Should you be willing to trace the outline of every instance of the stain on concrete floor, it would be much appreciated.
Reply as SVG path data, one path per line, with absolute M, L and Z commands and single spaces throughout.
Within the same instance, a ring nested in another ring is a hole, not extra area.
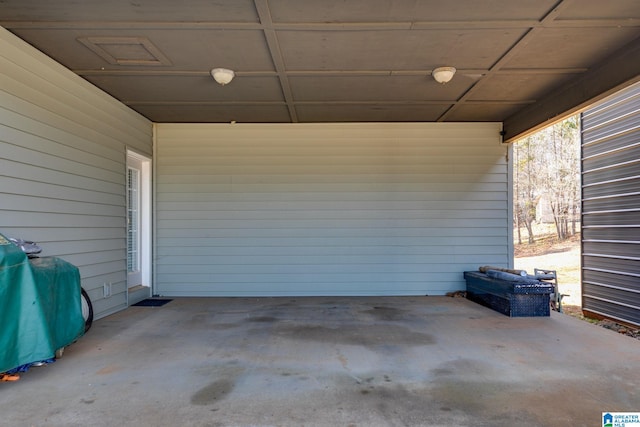
M 405 326 L 399 325 L 387 325 L 383 328 L 374 324 L 366 324 L 346 325 L 333 328 L 314 324 L 276 324 L 273 333 L 280 337 L 297 340 L 322 342 L 330 344 L 358 345 L 371 348 L 380 346 L 399 345 L 412 346 L 431 345 L 435 343 L 435 338 L 430 334 L 414 331 Z
M 170 309 L 154 310 L 131 309 L 97 321 L 91 332 L 65 351 L 65 357 L 53 365 L 28 371 L 17 384 L 0 384 L 0 404 L 6 425 L 94 426 L 98 427 L 146 425 L 165 426 L 186 425 L 200 427 L 249 425 L 264 426 L 397 426 L 532 427 L 557 425 L 598 426 L 601 411 L 633 411 L 640 407 L 639 375 L 640 351 L 637 341 L 554 312 L 550 318 L 511 319 L 460 298 L 331 298 L 287 299 L 175 299 Z

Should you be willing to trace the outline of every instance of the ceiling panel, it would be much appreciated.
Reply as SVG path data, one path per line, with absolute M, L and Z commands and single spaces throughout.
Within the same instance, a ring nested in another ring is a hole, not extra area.
M 640 78 L 640 0 L 455 0 L 325 0 L 316 2 L 295 0 L 0 0 L 0 25 L 155 122 L 202 122 L 445 121 L 501 121 L 509 138 L 585 106 L 590 102 Z M 208 72 L 217 66 L 235 70 L 236 78 L 223 88 L 215 83 Z M 431 71 L 438 66 L 452 66 L 458 69 L 452 81 L 443 85 L 432 80 Z
M 430 122 L 434 121 L 449 108 L 449 105 L 392 105 L 380 103 L 381 104 L 323 104 L 314 105 L 297 105 L 296 109 L 298 116 L 302 122 L 421 122 L 423 121 Z
M 515 101 L 534 101 L 538 99 L 550 90 L 576 77 L 571 74 L 535 73 L 516 73 L 502 72 L 486 78 L 482 86 L 477 89 L 469 98 L 470 101 L 502 100 Z
M 112 95 L 126 103 L 145 102 L 254 102 L 284 102 L 279 81 L 276 77 L 236 77 L 233 86 L 229 85 L 221 86 L 215 83 L 210 75 L 207 73 L 202 75 L 192 76 L 136 75 L 127 77 L 124 82 L 120 80 L 120 76 L 89 75 L 84 77 L 97 86 L 101 87 Z
M 515 52 L 509 61 L 504 64 L 504 68 L 516 68 L 520 69 L 527 68 L 562 68 L 589 67 L 613 53 L 611 46 L 623 46 L 639 36 L 638 28 L 630 27 L 603 28 L 598 26 L 597 28 L 554 28 L 538 31 L 530 41 Z
M 138 37 L 147 39 L 171 62 L 170 66 L 154 66 L 153 69 L 190 70 L 209 70 L 215 67 L 224 67 L 239 70 L 251 70 L 272 71 L 274 66 L 262 31 L 248 30 L 208 30 L 194 29 L 190 30 L 164 29 L 115 29 L 111 28 L 99 29 L 16 29 L 15 34 L 73 70 L 118 70 L 147 69 L 150 67 L 112 65 L 83 44 L 79 39 L 93 37 L 99 38 Z
M 400 76 L 376 75 L 326 76 L 297 76 L 289 77 L 289 81 L 295 101 L 350 101 L 354 100 L 367 101 L 443 101 L 454 102 L 475 83 L 473 79 L 459 78 L 445 86 L 434 81 L 427 73 L 423 75 Z
M 640 18 L 640 5 L 638 0 L 607 0 L 604 2 L 601 0 L 581 0 L 579 1 L 567 2 L 567 4 L 557 18 L 559 20 L 575 20 L 579 19 L 584 20 L 596 19 L 600 20 L 609 19 L 619 19 L 628 20 Z
M 473 20 L 485 21 L 511 19 L 541 19 L 554 5 L 556 0 L 496 0 L 480 4 L 475 0 L 460 0 L 445 2 L 438 0 L 423 0 L 419 1 L 411 0 L 394 1 L 386 0 L 327 0 L 319 1 L 281 0 L 270 0 L 269 5 L 274 22 L 279 23 L 313 22 L 317 23 L 362 22 L 403 22 L 426 21 L 450 21 Z
M 448 115 L 448 120 L 455 122 L 498 122 L 502 121 L 499 117 L 509 117 L 520 109 L 531 104 L 528 103 L 492 103 L 488 102 L 468 103 L 459 106 Z
M 278 31 L 278 38 L 287 70 L 429 70 L 435 67 L 446 65 L 454 65 L 459 68 L 489 68 L 524 34 L 524 30 L 505 29 L 501 30 L 464 30 L 358 31 Z
M 259 20 L 253 0 L 189 0 L 185 1 L 147 0 L 62 0 L 2 0 L 2 16 L 10 17 L 13 21 L 59 21 L 72 23 L 101 21 L 106 22 L 177 22 L 194 21 L 227 22 L 246 22 L 257 23 Z

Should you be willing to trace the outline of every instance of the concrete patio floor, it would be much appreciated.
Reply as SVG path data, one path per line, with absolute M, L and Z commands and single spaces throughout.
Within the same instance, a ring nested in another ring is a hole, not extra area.
M 434 297 L 325 297 L 321 298 L 178 298 L 162 307 L 133 307 L 95 322 L 88 334 L 66 349 L 64 356 L 53 364 L 28 370 L 17 383 L 0 383 L 0 426 L 456 426 L 600 426 L 602 411 L 640 412 L 640 341 L 556 312 L 546 318 L 509 318 L 462 298 Z

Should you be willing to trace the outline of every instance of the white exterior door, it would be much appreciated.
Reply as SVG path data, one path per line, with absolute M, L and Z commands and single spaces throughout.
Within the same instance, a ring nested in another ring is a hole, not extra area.
M 127 161 L 127 267 L 127 283 L 129 288 L 141 285 L 150 286 L 150 211 L 150 160 L 129 151 Z

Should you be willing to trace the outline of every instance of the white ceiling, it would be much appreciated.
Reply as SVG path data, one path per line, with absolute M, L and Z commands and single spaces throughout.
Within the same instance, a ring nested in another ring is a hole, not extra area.
M 640 79 L 640 0 L 317 0 L 0 0 L 0 25 L 155 122 L 296 122 L 503 121 L 508 138 Z M 437 84 L 429 73 L 438 66 L 454 66 L 459 70 L 450 84 Z M 225 87 L 215 83 L 208 72 L 216 66 L 236 71 L 236 78 Z

